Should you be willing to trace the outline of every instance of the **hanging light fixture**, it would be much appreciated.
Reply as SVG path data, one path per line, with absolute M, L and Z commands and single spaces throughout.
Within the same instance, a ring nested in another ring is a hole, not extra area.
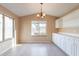
M 43 3 L 39 3 L 41 4 L 41 10 L 40 14 L 37 14 L 37 18 L 38 17 L 44 18 L 46 15 L 47 14 L 43 13 L 42 8 Z

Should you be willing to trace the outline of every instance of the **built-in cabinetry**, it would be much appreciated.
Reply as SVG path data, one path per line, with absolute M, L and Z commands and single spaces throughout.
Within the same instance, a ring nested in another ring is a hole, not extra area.
M 79 56 L 79 38 L 77 37 L 72 36 L 68 35 L 70 36 L 66 35 L 57 33 L 54 33 L 53 36 L 52 41 L 60 48 L 66 53 L 69 55 L 74 56 Z
M 56 23 L 56 28 L 70 28 L 68 27 L 73 28 L 79 28 L 79 9 L 76 10 L 68 14 L 63 17 L 60 17 L 58 20 L 57 18 L 55 25 Z
M 79 56 L 79 9 L 76 10 L 64 16 L 59 18 L 60 19 L 57 19 L 55 23 L 55 27 L 57 30 L 57 32 L 53 34 L 53 38 L 52 39 L 55 44 L 65 52 L 69 55 L 75 56 Z M 64 33 L 66 34 L 63 34 Z M 78 35 L 75 35 L 76 34 Z M 73 35 L 73 36 L 72 37 L 72 35 Z
M 57 19 L 55 23 L 57 29 L 58 28 L 63 28 L 63 18 L 58 18 L 60 19 Z

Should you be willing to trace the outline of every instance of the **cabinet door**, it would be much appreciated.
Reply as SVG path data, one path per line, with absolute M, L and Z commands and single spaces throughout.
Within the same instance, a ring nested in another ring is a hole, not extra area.
M 59 39 L 60 43 L 59 44 L 61 45 L 59 45 L 62 50 L 63 44 L 63 36 L 61 34 Z
M 76 38 L 72 38 L 72 49 L 71 47 L 72 51 L 71 55 L 73 56 L 76 56 L 76 50 L 77 52 L 76 47 Z
M 62 47 L 63 51 L 66 51 L 66 39 L 64 35 L 62 38 L 63 43 Z
M 57 34 L 53 34 L 53 41 L 57 46 L 58 44 L 58 35 Z
M 60 48 L 60 43 L 59 38 L 61 38 L 57 35 L 56 41 L 57 39 L 57 44 Z
M 65 43 L 64 38 L 65 37 L 61 36 L 62 40 L 61 38 L 61 48 L 63 51 L 64 47 L 64 41 Z
M 55 45 L 56 43 L 56 39 L 54 34 L 53 33 L 52 40 L 54 43 Z
M 79 39 L 76 39 L 76 47 L 75 52 L 76 50 L 76 55 L 79 56 Z
M 59 45 L 59 36 L 57 35 L 55 35 L 55 42 L 58 47 Z
M 75 49 L 74 51 L 75 48 L 74 41 L 75 43 L 74 38 L 70 37 L 68 38 L 67 49 L 67 53 L 70 55 L 74 56 L 75 54 Z

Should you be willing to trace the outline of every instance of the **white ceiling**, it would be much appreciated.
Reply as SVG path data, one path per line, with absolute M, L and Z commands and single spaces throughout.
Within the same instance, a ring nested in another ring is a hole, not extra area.
M 0 4 L 1 5 L 5 7 L 14 13 L 19 16 L 22 16 L 29 15 L 41 12 L 40 10 L 41 6 L 40 3 L 4 3 Z M 79 6 L 79 4 L 77 3 L 44 3 L 43 6 L 43 12 L 47 14 L 48 15 L 57 16 L 58 17 L 62 16 L 70 11 L 74 9 L 78 6 Z

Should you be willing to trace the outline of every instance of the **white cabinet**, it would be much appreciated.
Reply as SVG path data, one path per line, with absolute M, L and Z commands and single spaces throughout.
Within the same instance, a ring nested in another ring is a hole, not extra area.
M 66 39 L 66 52 L 69 56 L 70 55 L 74 56 L 75 54 L 75 47 L 74 42 L 75 42 L 73 38 L 69 37 L 66 37 L 67 41 Z
M 63 36 L 62 35 L 61 44 L 61 49 L 64 50 L 65 50 L 65 41 Z
M 78 39 L 74 37 L 61 34 L 53 34 L 53 42 L 60 48 L 69 55 L 74 56 L 78 55 L 79 57 L 79 39 Z
M 59 38 L 60 44 L 59 45 L 62 50 L 64 48 L 64 44 L 63 41 L 64 37 L 60 35 L 59 34 Z
M 62 28 L 63 26 L 63 22 L 62 18 L 58 19 L 57 19 L 55 23 L 56 24 L 56 28 Z
M 53 39 L 51 40 L 55 43 L 53 44 L 57 44 L 57 40 L 56 42 L 57 39 L 55 34 L 53 34 Z
M 77 39 L 75 45 L 76 43 L 76 47 L 75 51 L 77 56 L 79 56 L 79 39 Z

